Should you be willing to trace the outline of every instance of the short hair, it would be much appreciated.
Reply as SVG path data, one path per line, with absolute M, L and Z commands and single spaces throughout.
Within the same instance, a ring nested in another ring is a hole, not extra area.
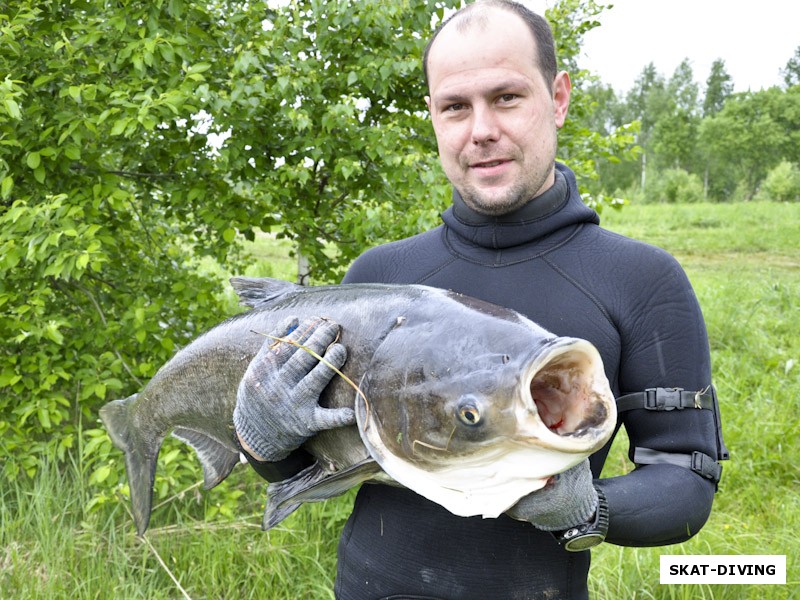
M 468 28 L 476 19 L 486 20 L 485 9 L 498 8 L 513 13 L 522 19 L 528 27 L 532 34 L 535 42 L 538 66 L 547 83 L 551 88 L 557 74 L 557 64 L 554 39 L 550 25 L 546 19 L 518 2 L 511 0 L 479 0 L 460 9 L 446 19 L 437 27 L 425 48 L 423 56 L 423 72 L 425 84 L 429 87 L 428 66 L 429 53 L 433 44 L 441 31 L 449 24 L 457 19 L 463 21 L 454 25 L 463 31 Z

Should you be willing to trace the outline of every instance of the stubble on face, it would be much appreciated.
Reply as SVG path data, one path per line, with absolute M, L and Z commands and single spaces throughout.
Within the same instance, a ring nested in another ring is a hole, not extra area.
M 531 169 L 499 192 L 492 194 L 472 184 L 467 180 L 460 181 L 456 186 L 457 191 L 467 206 L 480 214 L 495 217 L 510 213 L 521 208 L 537 195 L 547 183 L 553 172 L 553 167 L 543 170 Z M 470 161 L 463 156 L 461 160 L 463 169 L 468 169 Z M 547 164 L 553 165 L 555 160 L 555 150 Z

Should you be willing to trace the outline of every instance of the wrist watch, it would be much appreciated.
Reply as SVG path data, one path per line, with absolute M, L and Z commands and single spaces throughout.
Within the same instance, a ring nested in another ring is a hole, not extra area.
M 588 521 L 560 532 L 552 532 L 559 543 L 565 550 L 572 552 L 583 551 L 598 545 L 604 541 L 608 530 L 609 522 L 609 517 L 607 500 L 602 490 L 597 489 L 598 505 L 594 514 Z

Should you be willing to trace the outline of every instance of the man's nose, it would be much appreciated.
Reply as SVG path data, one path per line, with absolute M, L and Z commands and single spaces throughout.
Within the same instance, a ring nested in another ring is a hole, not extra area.
M 497 114 L 488 106 L 482 106 L 473 108 L 472 139 L 474 144 L 479 145 L 499 140 L 500 135 L 500 128 Z

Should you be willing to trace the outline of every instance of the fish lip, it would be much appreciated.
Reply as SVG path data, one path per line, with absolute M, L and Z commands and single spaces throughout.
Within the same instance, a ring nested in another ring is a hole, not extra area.
M 590 342 L 577 338 L 560 337 L 550 340 L 545 348 L 534 353 L 521 380 L 517 418 L 519 425 L 513 439 L 517 444 L 538 446 L 566 453 L 591 453 L 600 449 L 612 435 L 616 422 L 616 404 L 603 368 L 603 363 L 598 351 Z M 564 423 L 557 428 L 551 427 L 560 422 Z

